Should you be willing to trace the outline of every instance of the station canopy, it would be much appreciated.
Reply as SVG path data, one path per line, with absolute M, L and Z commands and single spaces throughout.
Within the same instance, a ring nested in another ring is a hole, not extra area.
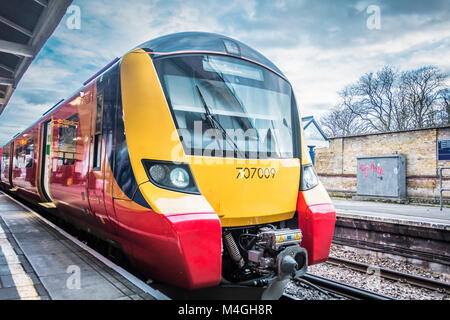
M 2 0 L 0 3 L 0 114 L 3 112 L 11 96 L 25 72 L 36 56 L 59 24 L 72 0 Z

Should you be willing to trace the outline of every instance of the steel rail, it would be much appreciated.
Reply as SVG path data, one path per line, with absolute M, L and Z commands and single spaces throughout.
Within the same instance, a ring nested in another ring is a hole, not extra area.
M 333 237 L 333 244 L 347 246 L 361 249 L 371 251 L 386 253 L 399 256 L 421 260 L 428 262 L 433 262 L 445 266 L 450 266 L 450 260 L 449 256 L 445 256 L 440 254 L 428 252 L 414 250 L 414 249 L 405 248 L 384 244 L 380 244 L 354 239 L 343 238 L 339 238 Z
M 283 295 L 278 299 L 281 300 L 285 300 L 287 301 L 292 300 L 290 301 L 295 300 L 302 300 L 298 298 L 291 294 L 283 293 Z
M 376 266 L 341 258 L 334 257 L 330 256 L 326 263 L 336 265 L 340 265 L 366 274 L 370 270 L 379 270 L 380 274 L 380 277 L 395 281 L 401 282 L 405 282 L 418 287 L 433 290 L 446 290 L 450 292 L 450 283 L 436 280 L 428 278 L 421 276 L 413 275 L 386 268 Z
M 319 276 L 307 273 L 301 277 L 301 278 L 331 293 L 333 293 L 349 298 L 353 300 L 394 300 L 394 298 L 372 292 L 329 279 Z

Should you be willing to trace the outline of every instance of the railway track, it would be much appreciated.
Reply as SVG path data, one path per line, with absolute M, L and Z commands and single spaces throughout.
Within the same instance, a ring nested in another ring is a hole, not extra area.
M 333 280 L 319 276 L 307 273 L 299 279 L 297 279 L 294 281 L 304 283 L 326 294 L 333 296 L 344 297 L 351 300 L 393 300 L 393 298 L 383 295 L 372 292 L 359 288 L 352 286 Z
M 439 291 L 444 291 L 450 292 L 450 283 L 436 280 L 420 276 L 418 276 L 400 272 L 395 270 L 385 268 L 371 265 L 346 259 L 339 258 L 330 256 L 326 263 L 341 266 L 357 271 L 364 273 L 367 273 L 368 270 L 375 270 L 379 271 L 379 276 L 383 278 L 403 283 L 407 283 L 411 285 L 432 290 Z

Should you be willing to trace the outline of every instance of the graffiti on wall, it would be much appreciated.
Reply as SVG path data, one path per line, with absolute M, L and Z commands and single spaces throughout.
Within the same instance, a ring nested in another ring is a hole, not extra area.
M 373 163 L 370 164 L 370 167 L 362 163 L 359 166 L 359 170 L 363 171 L 364 173 L 364 178 L 366 178 L 368 177 L 370 172 L 373 172 L 378 175 L 383 175 L 384 177 L 384 172 L 382 167 L 378 164 L 379 165 L 376 165 Z

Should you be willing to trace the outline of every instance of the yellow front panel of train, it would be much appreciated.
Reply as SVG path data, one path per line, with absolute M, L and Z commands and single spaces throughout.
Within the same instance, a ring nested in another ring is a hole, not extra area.
M 300 168 L 299 159 L 263 160 L 249 160 L 200 157 L 191 157 L 190 165 L 199 188 L 220 218 L 223 226 L 235 226 L 250 225 L 274 222 L 291 218 L 295 214 L 299 186 Z
M 300 178 L 300 166 L 299 159 L 274 159 L 264 160 L 224 158 L 186 155 L 181 144 L 166 100 L 150 57 L 144 52 L 139 50 L 128 54 L 123 59 L 121 66 L 122 97 L 125 128 L 125 134 L 133 171 L 145 199 L 155 211 L 161 213 L 206 212 L 213 209 L 222 220 L 222 226 L 239 226 L 269 223 L 289 219 L 295 214 Z M 193 195 L 161 189 L 151 184 L 141 162 L 142 159 L 148 159 L 185 162 L 189 163 L 195 180 L 202 195 Z

